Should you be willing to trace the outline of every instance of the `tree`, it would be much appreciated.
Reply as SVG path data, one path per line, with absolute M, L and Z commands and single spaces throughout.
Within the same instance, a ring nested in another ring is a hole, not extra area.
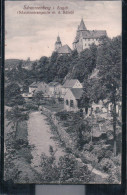
M 11 123 L 13 123 L 15 131 L 16 132 L 15 135 L 15 137 L 18 129 L 18 123 L 21 121 L 29 119 L 28 118 L 28 112 L 26 112 L 24 113 L 18 106 L 14 106 L 9 112 L 7 109 L 6 113 L 6 117 L 9 122 L 8 121 L 8 125 Z
M 46 183 L 49 182 L 54 182 L 58 181 L 60 175 L 59 172 L 58 168 L 55 163 L 55 156 L 53 159 L 52 156 L 46 156 L 45 153 L 42 153 L 41 158 L 41 165 L 42 171 L 41 173 L 42 177 L 41 181 L 46 182 Z
M 58 162 L 60 173 L 60 181 L 63 182 L 70 180 L 73 181 L 74 177 L 73 176 L 74 170 L 76 170 L 77 163 L 76 162 L 73 156 L 68 154 L 67 155 L 61 156 L 59 159 L 59 164 Z
M 105 93 L 107 98 L 107 103 L 111 103 L 112 105 L 112 110 L 111 112 L 113 120 L 113 126 L 114 144 L 114 156 L 116 156 L 116 127 L 117 121 L 116 106 L 117 104 L 120 100 L 121 92 L 120 94 L 121 82 L 121 36 L 118 36 L 118 37 L 111 39 L 108 38 L 103 41 L 101 46 L 99 47 L 98 51 L 97 66 L 99 70 L 99 81 L 100 85 Z
M 42 91 L 37 91 L 39 92 L 34 93 L 33 99 L 38 106 L 38 109 L 41 104 L 41 100 L 43 100 L 44 96 Z
M 21 91 L 19 85 L 14 83 L 10 83 L 12 84 L 7 85 L 5 89 L 5 100 L 6 104 L 8 104 L 12 106 L 17 105 L 22 105 L 24 104 L 24 100 L 22 96 L 21 95 Z

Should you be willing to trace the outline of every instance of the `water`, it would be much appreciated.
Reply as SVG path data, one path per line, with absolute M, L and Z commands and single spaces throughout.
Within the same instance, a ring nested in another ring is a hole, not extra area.
M 57 150 L 55 154 L 57 161 L 59 158 L 59 157 L 64 155 L 64 153 L 60 147 L 59 147 L 57 142 L 50 138 L 54 136 L 53 135 L 51 132 L 51 129 L 49 125 L 46 120 L 46 116 L 41 114 L 41 113 L 37 111 L 38 112 L 32 112 L 29 117 L 28 124 L 28 137 L 29 145 L 33 145 L 35 146 L 32 151 L 31 153 L 33 157 L 32 164 L 31 162 L 32 167 L 36 169 L 38 171 L 40 171 L 41 154 L 44 153 L 48 156 L 50 155 L 49 150 L 49 146 L 52 146 L 54 151 Z

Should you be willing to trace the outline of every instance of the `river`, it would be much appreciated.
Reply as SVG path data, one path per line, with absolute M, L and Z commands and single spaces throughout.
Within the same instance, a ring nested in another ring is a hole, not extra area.
M 32 162 L 31 164 L 33 168 L 34 168 L 39 172 L 41 168 L 40 166 L 41 154 L 44 153 L 48 156 L 50 155 L 49 150 L 49 146 L 52 146 L 54 151 L 57 150 L 55 154 L 56 160 L 58 160 L 60 156 L 62 156 L 64 155 L 64 151 L 59 147 L 57 142 L 52 139 L 53 135 L 51 132 L 50 126 L 49 125 L 46 120 L 46 116 L 41 114 L 38 110 L 37 112 L 34 112 L 30 113 L 28 123 L 28 137 L 29 145 L 34 145 L 34 147 L 31 153 L 33 157 Z

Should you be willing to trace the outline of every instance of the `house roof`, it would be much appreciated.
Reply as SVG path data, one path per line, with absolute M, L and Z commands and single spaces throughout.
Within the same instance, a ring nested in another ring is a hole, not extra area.
M 53 86 L 61 85 L 57 82 L 50 82 L 49 85 L 51 87 L 55 87 Z
M 32 87 L 38 87 L 38 84 L 41 82 L 34 82 L 29 86 Z
M 69 46 L 67 45 L 65 45 L 61 47 L 56 51 L 60 54 L 70 54 L 71 52 L 71 50 Z
M 83 93 L 83 89 L 81 88 L 72 88 L 70 89 L 73 94 L 75 98 L 76 99 L 80 99 L 81 98 Z
M 98 75 L 99 71 L 96 67 L 92 73 L 89 78 L 91 78 L 89 79 L 98 78 Z
M 47 84 L 43 81 L 37 81 L 39 82 L 34 82 L 28 87 L 38 87 L 39 84 Z
M 78 79 L 72 79 L 70 80 L 66 80 L 64 84 L 63 85 L 64 88 L 72 88 L 78 80 L 79 83 Z

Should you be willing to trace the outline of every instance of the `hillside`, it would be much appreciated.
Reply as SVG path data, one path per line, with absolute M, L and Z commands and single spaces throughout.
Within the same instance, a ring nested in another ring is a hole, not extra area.
M 31 68 L 33 61 L 28 60 L 14 59 L 6 59 L 5 62 L 5 67 L 6 69 L 11 68 L 11 69 L 17 67 L 21 62 L 22 64 L 22 66 L 27 69 L 31 69 Z

